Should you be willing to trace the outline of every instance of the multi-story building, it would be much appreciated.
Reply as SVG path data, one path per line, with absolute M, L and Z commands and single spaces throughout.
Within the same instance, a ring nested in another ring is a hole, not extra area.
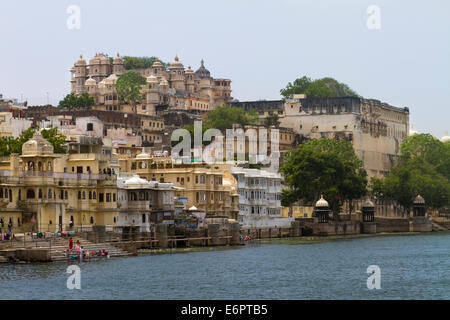
M 254 109 L 259 112 L 263 118 L 271 114 L 278 114 L 281 126 L 291 128 L 300 135 L 300 139 L 314 139 L 324 137 L 340 139 L 345 139 L 352 142 L 356 154 L 363 162 L 364 167 L 370 176 L 380 177 L 386 175 L 391 168 L 394 161 L 400 154 L 401 141 L 409 135 L 409 109 L 395 107 L 377 100 L 352 97 L 324 98 L 308 98 L 303 95 L 295 95 L 293 99 L 272 101 L 234 102 L 230 105 L 243 107 L 247 110 Z
M 231 170 L 232 175 L 236 178 L 239 197 L 239 222 L 243 228 L 250 227 L 256 228 L 263 227 L 279 227 L 290 226 L 293 219 L 281 218 L 281 175 L 263 170 L 234 167 Z
M 142 92 L 145 98 L 137 105 L 135 110 L 129 105 L 121 103 L 115 89 L 115 85 L 119 76 L 126 72 L 123 60 L 118 54 L 111 65 L 110 61 L 104 54 L 98 54 L 87 63 L 81 55 L 71 70 L 72 75 L 71 84 L 73 93 L 78 94 L 86 92 L 95 99 L 95 109 L 108 111 L 133 112 L 141 114 L 156 115 L 159 110 L 171 109 L 176 110 L 189 110 L 205 112 L 225 103 L 232 101 L 231 92 L 231 79 L 212 79 L 210 72 L 205 67 L 202 59 L 200 69 L 194 72 L 190 66 L 186 69 L 177 56 L 167 69 L 160 61 L 156 61 L 151 68 L 134 70 L 147 78 L 147 84 L 142 86 Z
M 121 172 L 125 172 L 135 174 L 150 181 L 157 181 L 161 183 L 171 183 L 176 187 L 183 188 L 175 191 L 175 195 L 178 200 L 185 202 L 186 209 L 194 206 L 199 210 L 206 212 L 208 216 L 222 216 L 234 219 L 237 219 L 238 209 L 238 198 L 235 179 L 229 173 L 229 169 L 217 166 L 209 166 L 205 164 L 175 164 L 170 157 L 155 157 L 145 153 L 141 153 L 134 158 L 124 157 L 120 157 Z
M 145 232 L 149 232 L 153 230 L 154 224 L 169 220 L 173 220 L 175 204 L 174 199 L 176 189 L 172 183 L 161 183 L 153 181 L 148 181 L 136 175 L 129 177 L 121 177 L 117 179 L 118 189 L 118 227 L 139 227 L 140 231 Z
M 117 190 L 116 175 L 111 173 L 112 159 L 110 155 L 99 153 L 77 153 L 81 148 L 71 148 L 68 154 L 55 154 L 51 144 L 38 133 L 23 145 L 21 155 L 13 154 L 0 162 L 0 220 L 5 228 L 11 222 L 13 226 L 13 232 L 30 231 L 52 231 L 83 228 L 87 230 L 97 225 L 106 226 L 115 226 L 117 222 Z
M 31 127 L 32 121 L 25 118 L 21 117 L 14 116 L 14 112 L 0 112 L 0 136 L 10 136 L 16 138 L 22 134 L 26 130 Z

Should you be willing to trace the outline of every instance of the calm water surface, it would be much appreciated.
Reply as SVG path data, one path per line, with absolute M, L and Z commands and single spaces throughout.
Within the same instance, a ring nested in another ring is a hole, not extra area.
M 268 244 L 242 247 L 227 250 L 159 255 L 145 255 L 128 258 L 118 258 L 81 264 L 81 290 L 68 290 L 66 286 L 68 275 L 66 271 L 68 263 L 56 263 L 0 266 L 0 298 L 5 299 L 234 299 L 450 299 L 450 233 L 433 233 L 431 234 L 399 236 L 381 236 L 369 238 L 353 239 L 305 245 L 294 245 Z M 369 265 L 378 265 L 381 269 L 381 290 L 369 290 L 366 285 L 367 275 L 366 270 Z

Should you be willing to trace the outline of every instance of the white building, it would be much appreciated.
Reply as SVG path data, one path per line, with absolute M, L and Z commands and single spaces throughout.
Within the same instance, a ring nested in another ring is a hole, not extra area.
M 118 226 L 125 226 L 140 227 L 141 232 L 150 232 L 155 224 L 163 222 L 165 220 L 172 220 L 174 213 L 174 193 L 177 188 L 171 183 L 161 183 L 140 178 L 139 176 L 135 175 L 132 177 L 120 177 L 117 179 L 118 193 Z
M 14 117 L 12 112 L 0 112 L 0 136 L 11 136 L 15 138 L 19 136 L 26 130 L 31 127 L 33 121 L 18 117 Z
M 239 197 L 239 222 L 243 228 L 250 227 L 256 228 L 265 227 L 283 227 L 290 226 L 293 219 L 281 217 L 281 175 L 263 170 L 234 167 L 231 170 L 232 175 L 236 178 Z

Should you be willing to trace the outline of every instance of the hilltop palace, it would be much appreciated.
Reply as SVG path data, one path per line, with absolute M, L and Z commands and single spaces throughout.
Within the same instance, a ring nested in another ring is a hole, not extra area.
M 158 109 L 163 110 L 169 109 L 176 110 L 189 110 L 201 112 L 206 112 L 226 103 L 232 101 L 231 92 L 231 80 L 211 77 L 210 71 L 205 68 L 203 59 L 199 68 L 194 72 L 190 66 L 186 69 L 177 56 L 167 69 L 160 61 L 155 61 L 150 69 L 125 70 L 124 60 L 118 54 L 111 63 L 109 58 L 102 54 L 96 54 L 87 64 L 81 55 L 71 70 L 72 75 L 71 82 L 72 93 L 79 94 L 86 92 L 95 99 L 95 109 L 109 111 L 132 112 L 130 106 L 121 104 L 118 98 L 115 86 L 118 77 L 128 71 L 136 71 L 146 78 L 146 84 L 142 88 L 142 92 L 145 98 L 137 108 L 137 114 L 156 115 Z

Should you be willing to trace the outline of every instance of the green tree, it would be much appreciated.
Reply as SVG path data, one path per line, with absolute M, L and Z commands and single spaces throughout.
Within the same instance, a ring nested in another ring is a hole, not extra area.
M 77 95 L 73 93 L 69 93 L 71 94 L 66 95 L 64 99 L 59 102 L 59 108 L 64 109 L 70 110 L 81 109 L 91 109 L 91 108 L 94 104 L 94 98 L 89 95 L 88 93 L 84 93 L 80 95 Z
M 371 178 L 371 190 L 377 197 L 394 200 L 401 205 L 406 213 L 409 213 L 415 198 L 419 193 L 425 199 L 427 206 L 435 209 L 439 209 L 450 204 L 450 177 L 449 173 L 450 159 L 450 150 L 448 146 L 429 134 L 416 134 L 405 139 L 402 143 L 401 148 L 402 154 L 393 167 L 387 176 L 383 179 Z
M 21 135 L 16 138 L 10 137 L 0 137 L 0 156 L 8 156 L 13 153 L 22 154 L 22 148 L 23 144 L 33 137 L 36 129 L 31 127 L 26 130 Z M 42 137 L 50 142 L 53 145 L 55 154 L 62 154 L 66 153 L 65 145 L 66 137 L 58 132 L 56 128 L 51 128 L 49 129 L 45 129 L 41 131 Z
M 215 128 L 221 130 L 225 134 L 224 130 L 232 128 L 235 123 L 243 127 L 246 125 L 254 124 L 257 123 L 259 118 L 257 112 L 253 109 L 248 112 L 241 108 L 237 107 L 232 107 L 224 105 L 225 106 L 217 106 L 214 110 L 209 112 L 204 122 L 204 126 L 211 128 Z
M 327 199 L 333 212 L 333 217 L 337 220 L 340 208 L 346 200 L 351 201 L 363 197 L 367 191 L 367 174 L 362 166 L 362 162 L 358 159 L 350 142 L 341 140 L 323 138 L 310 141 L 300 146 L 295 150 L 291 151 L 285 160 L 281 168 L 281 172 L 285 175 L 285 180 L 290 187 L 289 191 L 285 191 L 283 203 L 288 204 L 298 200 L 302 200 L 306 202 L 311 202 L 316 200 L 322 195 Z
M 341 97 L 359 97 L 359 95 L 347 85 L 339 82 L 333 78 L 327 77 L 320 79 L 312 81 L 309 77 L 304 76 L 304 77 L 296 79 L 293 83 L 289 82 L 285 88 L 280 90 L 280 94 L 282 95 L 284 99 L 288 99 L 293 98 L 293 94 L 306 94 L 307 97 L 314 98 Z
M 167 64 L 163 62 L 156 57 L 152 56 L 153 57 L 141 57 L 123 56 L 124 66 L 126 70 L 141 69 L 146 69 L 152 67 L 153 63 L 157 61 L 160 61 L 163 65 L 163 66 L 167 67 Z
M 129 71 L 129 72 L 122 74 L 118 79 L 116 83 L 116 90 L 118 94 L 119 99 L 123 100 L 125 102 L 130 104 L 135 113 L 137 113 L 137 108 L 136 104 L 144 99 L 143 95 L 141 92 L 142 85 L 146 85 L 146 79 L 138 73 L 133 71 Z
M 264 121 L 264 126 L 267 127 L 276 126 L 274 127 L 278 128 L 280 124 L 279 118 L 277 114 L 271 114 L 265 118 Z
M 41 132 L 42 137 L 52 144 L 54 148 L 54 153 L 59 154 L 65 154 L 66 152 L 66 148 L 65 146 L 66 142 L 66 138 L 63 134 L 59 133 L 57 127 L 54 128 L 44 129 Z

